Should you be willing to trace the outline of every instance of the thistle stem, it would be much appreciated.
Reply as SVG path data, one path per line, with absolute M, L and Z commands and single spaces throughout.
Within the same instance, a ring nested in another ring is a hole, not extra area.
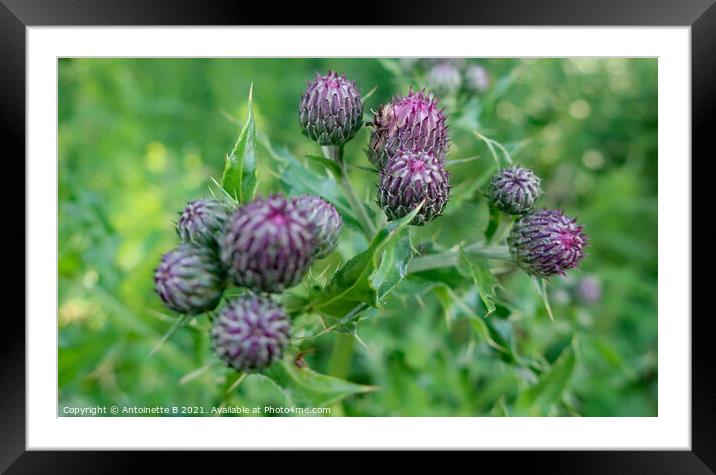
M 414 273 L 437 268 L 452 267 L 458 264 L 460 255 L 459 251 L 450 250 L 445 252 L 429 255 L 417 257 L 412 260 L 408 267 L 408 273 Z M 512 261 L 512 258 L 506 246 L 488 246 L 480 242 L 463 247 L 463 251 L 476 256 L 495 260 Z
M 341 170 L 341 175 L 338 180 L 348 201 L 351 208 L 354 212 L 368 241 L 371 241 L 377 230 L 373 221 L 371 220 L 363 203 L 358 197 L 349 179 L 348 168 L 343 159 L 343 145 L 339 146 L 326 146 L 322 148 L 325 156 L 338 164 Z
M 338 164 L 342 173 L 338 180 L 351 208 L 354 212 L 368 241 L 371 242 L 377 231 L 375 224 L 368 214 L 363 202 L 359 200 L 350 180 L 347 166 L 343 158 L 343 145 L 338 146 L 327 146 L 322 148 L 324 155 Z M 334 343 L 331 354 L 329 365 L 329 374 L 340 379 L 345 379 L 350 369 L 353 347 L 353 336 L 336 332 Z M 336 416 L 343 416 L 343 403 L 338 402 L 332 405 L 332 414 Z

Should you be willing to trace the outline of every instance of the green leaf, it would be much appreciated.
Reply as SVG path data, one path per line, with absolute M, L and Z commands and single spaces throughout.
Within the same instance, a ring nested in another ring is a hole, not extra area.
M 310 154 L 303 154 L 306 158 L 314 162 L 319 164 L 326 169 L 331 171 L 335 177 L 341 177 L 341 170 L 339 165 L 334 161 L 328 158 L 322 156 Z
M 373 386 L 361 385 L 330 376 L 318 373 L 305 366 L 300 367 L 292 360 L 284 360 L 275 364 L 263 372 L 263 375 L 270 379 L 293 405 L 297 407 L 326 407 L 351 395 L 374 391 L 378 388 Z
M 495 303 L 496 300 L 495 289 L 497 282 L 490 270 L 486 260 L 475 257 L 461 250 L 460 257 L 459 270 L 472 279 L 487 310 L 485 317 L 487 317 L 494 312 L 496 308 Z
M 414 250 L 409 236 L 403 236 L 386 247 L 381 260 L 380 266 L 373 276 L 372 282 L 374 288 L 378 289 L 378 297 L 381 299 L 388 295 L 407 275 L 408 270 L 408 266 L 414 254 Z
M 232 152 L 226 156 L 225 165 L 221 181 L 221 187 L 241 204 L 247 203 L 253 199 L 258 185 L 257 161 L 256 132 L 252 101 L 253 83 L 249 91 L 248 106 L 248 116 Z
M 450 329 L 452 325 L 452 322 L 455 318 L 455 305 L 452 291 L 446 284 L 437 284 L 432 290 L 439 302 L 442 308 L 447 328 Z
M 574 341 L 571 345 L 566 346 L 558 358 L 549 370 L 542 375 L 536 384 L 521 392 L 518 397 L 515 406 L 515 412 L 519 415 L 543 415 L 547 414 L 551 406 L 559 402 L 572 376 L 576 363 Z
M 356 255 L 347 262 L 338 270 L 327 284 L 323 292 L 317 293 L 311 307 L 323 315 L 340 318 L 350 312 L 359 302 L 374 307 L 378 306 L 379 293 L 373 280 L 380 265 L 383 254 L 412 220 L 422 207 L 422 203 L 400 220 L 389 223 L 376 234 L 368 249 Z
M 495 327 L 491 320 L 473 314 L 468 317 L 473 328 L 487 343 L 492 349 L 496 351 L 501 359 L 508 363 L 516 365 L 522 365 L 521 361 L 514 352 L 511 346 Z

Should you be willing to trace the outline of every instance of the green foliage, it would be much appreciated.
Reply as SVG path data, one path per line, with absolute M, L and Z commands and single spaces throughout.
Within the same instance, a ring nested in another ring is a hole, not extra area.
M 364 153 L 370 131 L 365 126 L 343 151 L 349 181 L 379 231 L 368 236 L 341 184 L 343 169 L 300 133 L 296 109 L 307 78 L 330 69 L 346 73 L 365 94 L 366 115 L 396 94 L 426 86 L 422 71 L 408 71 L 395 59 L 61 59 L 59 63 L 59 406 L 133 405 L 333 407 L 333 414 L 360 416 L 654 416 L 657 412 L 657 104 L 656 59 L 574 59 L 480 60 L 493 84 L 483 95 L 458 94 L 441 99 L 449 117 L 451 146 L 448 157 L 452 194 L 445 215 L 423 227 L 406 226 L 411 217 L 389 224 L 375 203 L 376 176 Z M 316 262 L 302 284 L 279 297 L 294 322 L 290 357 L 260 374 L 240 374 L 222 365 L 212 353 L 208 332 L 211 314 L 182 320 L 164 310 L 152 287 L 152 274 L 160 255 L 177 243 L 171 224 L 187 200 L 225 192 L 240 203 L 277 191 L 290 195 L 317 194 L 335 205 L 345 222 L 336 253 Z M 489 209 L 483 194 L 494 169 L 511 163 L 528 166 L 542 178 L 545 194 L 538 207 L 561 208 L 584 224 L 591 243 L 582 269 L 537 284 L 498 253 L 485 252 L 502 243 L 512 221 Z M 575 282 L 586 274 L 598 276 L 603 285 L 603 298 L 591 306 L 576 299 Z M 219 183 L 209 181 L 223 169 Z
M 253 84 L 249 92 L 248 107 L 248 116 L 246 122 L 241 131 L 232 152 L 226 156 L 225 165 L 221 181 L 222 188 L 240 204 L 245 204 L 253 199 L 258 186 L 257 169 L 256 130 L 252 101 L 253 89 Z
M 299 367 L 290 360 L 281 362 L 266 370 L 264 374 L 275 384 L 285 396 L 291 405 L 299 407 L 313 407 L 318 408 L 328 406 L 348 396 L 373 391 L 377 388 L 352 383 L 326 375 L 319 374 L 306 367 Z
M 355 256 L 338 269 L 322 291 L 317 292 L 307 309 L 309 311 L 316 311 L 324 315 L 332 317 L 340 317 L 347 314 L 358 305 L 365 304 L 374 307 L 378 307 L 379 290 L 384 284 L 392 266 L 399 265 L 395 263 L 395 245 L 401 233 L 417 214 L 422 206 L 420 205 L 402 219 L 388 224 L 378 232 L 368 248 Z M 382 259 L 387 252 L 389 259 L 383 266 Z M 394 275 L 390 280 L 395 281 Z M 384 286 L 383 292 L 387 291 Z M 387 285 L 392 286 L 389 281 Z

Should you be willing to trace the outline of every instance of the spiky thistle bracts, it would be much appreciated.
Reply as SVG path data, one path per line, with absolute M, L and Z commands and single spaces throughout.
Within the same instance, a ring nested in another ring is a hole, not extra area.
M 228 365 L 239 371 L 255 371 L 263 369 L 281 359 L 290 341 L 290 320 L 280 305 L 267 297 L 247 294 L 228 300 L 214 320 L 211 332 L 212 346 L 217 356 Z
M 188 203 L 180 214 L 176 227 L 177 233 L 182 241 L 187 242 L 193 242 L 215 246 L 217 245 L 223 231 L 224 225 L 234 210 L 233 206 L 227 202 L 212 198 L 195 200 Z
M 314 226 L 316 244 L 314 253 L 317 259 L 321 259 L 329 254 L 336 248 L 342 225 L 342 218 L 334 206 L 320 197 L 311 195 L 305 195 L 293 198 L 293 204 L 297 207 L 300 212 L 304 213 L 309 220 Z
M 279 195 L 274 195 L 267 198 L 260 198 L 237 209 L 227 225 L 225 234 L 221 242 L 221 258 L 235 284 L 259 292 L 279 292 L 298 284 L 310 266 L 315 253 L 316 241 L 315 227 L 304 213 L 300 212 L 291 200 Z
M 584 249 L 587 243 L 587 238 L 583 231 L 583 226 L 577 225 L 575 219 L 565 216 L 561 210 L 541 210 L 528 213 L 516 221 L 511 230 L 507 240 L 509 249 L 515 263 L 521 268 L 530 274 L 540 277 L 547 277 L 557 274 L 563 275 L 567 270 L 577 267 L 584 257 Z
M 425 152 L 431 154 L 441 162 L 445 162 L 448 146 L 448 130 L 444 110 L 440 109 L 437 100 L 430 94 L 425 91 L 415 92 L 411 90 L 407 96 L 400 96 L 395 98 L 388 104 L 383 105 L 375 112 L 373 120 L 369 125 L 373 128 L 370 139 L 368 153 L 370 161 L 380 170 L 384 167 L 388 159 L 396 154 L 400 149 L 418 152 Z
M 226 276 L 215 250 L 201 244 L 189 243 L 182 243 L 176 248 L 169 251 L 163 255 L 154 275 L 155 289 L 164 304 L 170 309 L 183 314 L 193 315 L 214 309 L 219 301 L 226 285 Z
M 509 214 L 518 215 L 523 214 L 531 210 L 534 206 L 536 201 L 542 194 L 541 185 L 541 180 L 530 170 L 526 168 L 516 166 L 500 170 L 491 178 L 488 189 L 488 195 L 490 204 L 501 211 Z
M 326 76 L 317 75 L 315 79 L 309 83 L 306 91 L 301 97 L 299 105 L 299 120 L 302 131 L 307 137 L 323 146 L 330 145 L 342 145 L 352 139 L 363 124 L 363 102 L 359 91 L 354 82 L 346 79 L 345 75 L 340 75 L 330 70 Z
M 426 201 L 411 223 L 415 225 L 424 225 L 439 216 L 443 211 L 449 199 L 450 187 L 448 174 L 443 163 L 431 154 L 424 152 L 414 152 L 402 149 L 398 154 L 390 158 L 380 174 L 377 196 L 378 205 L 385 211 L 388 220 L 400 219 L 410 213 L 421 202 Z

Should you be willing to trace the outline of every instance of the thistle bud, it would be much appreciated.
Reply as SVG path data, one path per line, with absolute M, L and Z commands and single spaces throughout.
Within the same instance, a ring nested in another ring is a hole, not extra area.
M 330 70 L 326 76 L 317 75 L 316 79 L 309 83 L 307 90 L 301 98 L 299 106 L 299 120 L 304 135 L 324 146 L 329 145 L 341 145 L 353 138 L 362 125 L 363 113 L 363 106 L 360 94 L 354 82 L 348 81 L 344 75 L 340 76 Z
M 389 160 L 380 174 L 378 189 L 378 203 L 385 212 L 389 220 L 399 219 L 407 215 L 420 203 L 425 200 L 424 204 L 414 219 L 410 224 L 423 225 L 439 216 L 443 211 L 449 198 L 450 186 L 447 172 L 443 163 L 432 155 L 424 152 L 401 151 Z
M 388 159 L 393 156 L 401 149 L 431 154 L 441 162 L 445 161 L 448 145 L 448 133 L 444 111 L 438 108 L 438 101 L 430 95 L 423 91 L 416 93 L 411 90 L 407 96 L 395 98 L 391 103 L 381 106 L 375 114 L 373 121 L 369 125 L 373 127 L 368 152 L 370 161 L 380 169 L 384 167 Z
M 490 204 L 501 211 L 510 214 L 517 215 L 526 213 L 533 208 L 536 200 L 542 193 L 540 179 L 529 169 L 517 166 L 500 170 L 493 176 L 489 184 L 488 193 Z
M 277 194 L 264 199 L 258 199 L 239 208 L 229 220 L 221 244 L 221 258 L 235 284 L 255 291 L 280 292 L 299 283 L 310 266 L 316 247 L 314 226 L 304 214 L 300 212 L 292 202 Z
M 462 81 L 459 69 L 451 63 L 445 62 L 443 63 L 439 63 L 432 67 L 428 73 L 428 83 L 434 92 L 439 95 L 448 95 L 457 92 L 460 88 Z
M 588 305 L 592 305 L 597 303 L 601 300 L 602 292 L 602 287 L 600 279 L 597 276 L 589 275 L 581 278 L 577 283 L 575 287 L 575 293 L 578 300 L 582 303 Z
M 188 203 L 184 209 L 180 214 L 180 218 L 176 227 L 177 233 L 182 241 L 187 242 L 193 242 L 215 246 L 223 231 L 223 227 L 231 214 L 233 210 L 232 206 L 226 202 L 215 199 L 200 199 Z
M 490 80 L 487 71 L 482 66 L 474 64 L 468 67 L 465 71 L 465 86 L 470 92 L 483 93 L 490 87 Z
M 314 225 L 316 243 L 315 252 L 315 258 L 320 259 L 327 256 L 336 248 L 338 239 L 342 226 L 342 219 L 335 207 L 318 196 L 305 195 L 292 199 L 293 203 L 299 211 L 304 213 L 310 222 Z
M 243 295 L 243 296 L 229 300 L 214 320 L 211 333 L 212 345 L 218 357 L 233 368 L 242 371 L 254 371 L 263 369 L 281 359 L 290 339 L 290 320 L 280 305 L 266 297 L 254 295 Z
M 507 239 L 510 252 L 516 264 L 528 273 L 540 277 L 546 277 L 556 274 L 564 275 L 565 270 L 577 267 L 584 256 L 583 250 L 586 245 L 587 238 L 582 231 L 583 227 L 575 224 L 576 220 L 566 216 L 559 210 L 542 210 L 531 212 L 521 217 L 514 225 Z
M 214 309 L 218 303 L 225 288 L 225 273 L 214 250 L 198 244 L 190 243 L 182 243 L 176 248 L 164 254 L 154 276 L 155 288 L 163 303 L 170 309 L 183 314 L 193 315 Z

